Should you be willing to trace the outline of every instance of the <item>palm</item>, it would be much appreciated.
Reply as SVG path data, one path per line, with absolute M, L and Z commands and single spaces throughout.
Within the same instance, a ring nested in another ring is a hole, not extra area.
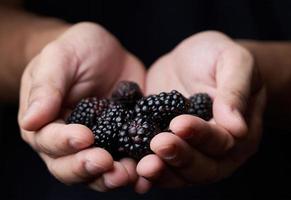
M 214 47 L 211 40 L 205 41 L 206 40 L 200 41 L 198 37 L 197 39 L 192 39 L 192 41 L 185 41 L 179 45 L 176 49 L 158 60 L 151 68 L 148 73 L 146 85 L 147 91 L 148 94 L 152 93 L 156 93 L 162 91 L 168 91 L 174 89 L 182 92 L 185 96 L 189 96 L 197 92 L 206 92 L 213 96 L 215 95 L 216 88 L 215 77 L 215 67 L 217 59 L 222 48 L 218 45 Z

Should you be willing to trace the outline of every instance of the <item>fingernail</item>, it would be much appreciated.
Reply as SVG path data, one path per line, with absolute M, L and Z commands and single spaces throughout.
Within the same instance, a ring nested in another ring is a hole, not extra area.
M 100 166 L 95 164 L 94 162 L 90 161 L 86 161 L 85 166 L 86 169 L 89 174 L 95 175 L 102 172 L 103 171 L 104 171 Z
M 98 185 L 90 185 L 90 187 L 94 190 L 98 191 L 99 192 L 106 192 L 109 190 L 106 188 L 104 187 L 106 186 L 102 187 Z
M 33 101 L 29 106 L 27 110 L 26 111 L 23 116 L 22 121 L 25 122 L 33 115 L 37 112 L 38 109 L 39 111 L 39 104 L 41 104 L 37 101 Z
M 105 185 L 104 181 L 104 177 L 102 176 L 97 179 L 97 180 L 90 184 L 90 187 L 95 190 L 100 192 L 104 192 L 108 191 L 108 189 Z
M 71 147 L 78 150 L 79 149 L 81 149 L 87 147 L 87 144 L 84 143 L 79 140 L 81 139 L 73 138 L 69 140 L 69 143 Z
M 171 160 L 175 158 L 177 154 L 176 147 L 173 145 L 166 145 L 168 146 L 164 146 L 159 149 L 158 152 L 161 157 L 166 160 Z
M 116 188 L 117 186 L 116 185 L 112 183 L 113 182 L 107 179 L 109 178 L 106 179 L 105 177 L 104 181 L 105 187 L 109 188 L 110 189 Z

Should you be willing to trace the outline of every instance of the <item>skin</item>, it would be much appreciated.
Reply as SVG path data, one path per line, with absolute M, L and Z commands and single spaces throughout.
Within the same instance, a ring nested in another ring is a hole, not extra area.
M 132 55 L 123 48 L 114 37 L 101 27 L 95 24 L 89 23 L 81 23 L 71 27 L 55 40 L 46 45 L 40 53 L 31 60 L 24 72 L 22 78 L 20 101 L 19 118 L 22 138 L 34 148 L 39 154 L 47 165 L 48 169 L 56 178 L 64 183 L 69 184 L 81 182 L 89 182 L 89 186 L 97 190 L 102 191 L 122 186 L 134 182 L 137 177 L 135 170 L 135 162 L 130 159 L 124 159 L 119 162 L 114 161 L 109 153 L 100 148 L 87 148 L 95 142 L 91 131 L 85 126 L 72 124 L 66 125 L 61 113 L 67 113 L 81 98 L 89 96 L 107 97 L 110 93 L 115 84 L 121 80 L 131 80 L 136 82 L 143 87 L 144 83 L 145 71 L 143 65 Z
M 156 135 L 151 142 L 151 148 L 155 154 L 144 157 L 138 164 L 137 173 L 159 186 L 172 188 L 195 184 L 202 184 L 217 181 L 232 174 L 249 157 L 256 152 L 261 135 L 262 116 L 266 97 L 263 85 L 259 77 L 258 70 L 255 66 L 252 55 L 245 49 L 221 33 L 208 31 L 194 35 L 184 40 L 172 51 L 156 61 L 148 72 L 146 84 L 146 93 L 148 94 L 175 89 L 182 92 L 187 97 L 198 92 L 205 92 L 211 95 L 213 99 L 213 111 L 214 117 L 211 121 L 207 122 L 196 117 L 188 115 L 181 115 L 171 121 L 170 128 L 175 134 L 163 133 Z
M 267 108 L 275 108 L 271 102 L 280 101 L 276 110 L 282 113 L 291 114 L 287 107 L 291 95 L 285 92 L 291 85 L 290 59 L 291 45 L 287 42 L 233 41 L 222 33 L 214 32 L 203 32 L 192 36 L 181 42 L 178 46 L 155 62 L 147 73 L 141 62 L 122 47 L 116 38 L 99 25 L 92 23 L 82 23 L 71 25 L 56 19 L 39 17 L 14 8 L 0 7 L 0 26 L 5 28 L 0 30 L 0 69 L 0 88 L 1 102 L 18 100 L 18 89 L 20 89 L 19 115 L 18 119 L 22 137 L 42 158 L 50 171 L 57 179 L 66 184 L 85 182 L 92 188 L 99 191 L 107 191 L 130 184 L 140 193 L 146 192 L 153 186 L 167 187 L 172 188 L 218 181 L 231 174 L 255 152 L 260 142 L 262 118 L 266 97 L 268 101 Z M 92 131 L 81 125 L 64 125 L 64 116 L 81 97 L 96 95 L 105 98 L 119 80 L 132 80 L 140 84 L 145 94 L 149 94 L 176 89 L 188 96 L 196 92 L 208 92 L 214 100 L 214 119 L 208 122 L 192 116 L 184 115 L 177 117 L 171 122 L 170 127 L 175 134 L 161 133 L 152 140 L 151 147 L 155 154 L 149 155 L 137 163 L 131 159 L 126 158 L 118 162 L 114 161 L 109 153 L 99 148 L 88 148 L 93 142 Z

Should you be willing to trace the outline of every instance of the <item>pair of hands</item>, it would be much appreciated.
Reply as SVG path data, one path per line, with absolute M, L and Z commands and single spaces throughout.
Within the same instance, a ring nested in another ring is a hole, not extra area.
M 123 48 L 114 37 L 100 26 L 90 23 L 81 23 L 71 27 L 54 41 L 50 43 L 29 63 L 22 77 L 20 101 L 19 122 L 23 139 L 33 147 L 43 159 L 51 173 L 59 180 L 67 184 L 86 182 L 90 187 L 99 191 L 105 191 L 130 184 L 134 186 L 135 190 L 141 193 L 146 191 L 153 185 L 164 187 L 179 187 L 194 184 L 200 184 L 216 181 L 228 176 L 236 170 L 243 162 L 255 152 L 260 140 L 262 119 L 265 101 L 265 92 L 252 56 L 249 52 L 221 33 L 215 32 L 204 32 L 191 36 L 179 44 L 174 50 L 160 58 L 147 71 L 139 60 Z M 137 163 L 133 159 L 125 158 L 119 161 L 114 161 L 109 153 L 100 148 L 88 148 L 94 141 L 91 131 L 84 126 L 75 124 L 65 125 L 64 116 L 82 97 L 95 96 L 103 97 L 108 96 L 115 85 L 119 80 L 131 80 L 137 82 L 141 87 L 146 95 L 175 89 L 187 96 L 197 92 L 208 92 L 214 100 L 213 109 L 214 118 L 209 123 L 194 116 L 184 115 L 179 116 L 172 120 L 169 128 L 176 134 L 166 133 L 161 133 L 154 137 L 150 144 L 154 154 L 145 157 Z

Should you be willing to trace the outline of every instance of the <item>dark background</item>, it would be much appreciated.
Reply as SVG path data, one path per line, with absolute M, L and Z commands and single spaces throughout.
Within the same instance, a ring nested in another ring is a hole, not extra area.
M 72 23 L 86 20 L 100 23 L 112 32 L 122 43 L 128 49 L 138 56 L 148 66 L 156 59 L 171 49 L 183 39 L 195 33 L 205 30 L 219 30 L 234 38 L 245 38 L 261 40 L 291 40 L 291 1 L 266 0 L 262 1 L 246 0 L 212 1 L 208 0 L 152 1 L 124 1 L 104 0 L 100 1 L 88 0 L 77 1 L 41 0 L 27 0 L 25 5 L 26 9 L 39 14 L 58 17 Z M 1 179 L 2 183 L 0 199 L 68 199 L 72 200 L 83 199 L 167 199 L 261 199 L 265 198 L 280 199 L 291 199 L 291 186 L 289 182 L 291 175 L 290 148 L 291 129 L 283 130 L 278 127 L 272 126 L 272 115 L 265 119 L 264 135 L 258 153 L 254 156 L 240 169 L 234 175 L 220 183 L 204 186 L 173 190 L 154 189 L 145 195 L 137 195 L 129 188 L 118 190 L 108 193 L 102 193 L 94 192 L 81 185 L 73 186 L 66 186 L 58 182 L 47 172 L 46 168 L 35 152 L 32 151 L 28 145 L 21 141 L 17 123 L 17 105 L 0 105 L 0 125 Z

